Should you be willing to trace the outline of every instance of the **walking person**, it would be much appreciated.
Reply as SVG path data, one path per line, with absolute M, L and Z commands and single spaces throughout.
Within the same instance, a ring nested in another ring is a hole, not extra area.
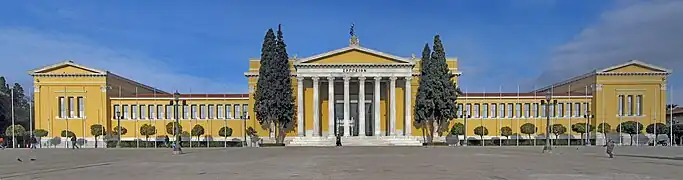
M 75 136 L 72 136 L 70 140 L 71 140 L 72 145 L 72 149 L 80 149 L 80 148 L 77 144 L 77 140 Z
M 602 147 L 606 147 L 606 152 L 609 156 L 609 158 L 613 158 L 613 152 L 615 145 L 615 144 L 612 140 L 608 140 L 608 142 Z
M 169 138 L 166 134 L 164 137 L 164 146 L 168 148 L 169 146 L 170 139 Z
M 0 136 L 0 146 L 3 150 L 7 147 L 5 145 L 4 137 Z
M 30 149 L 36 149 L 38 144 L 38 143 L 36 138 L 33 134 L 30 139 Z

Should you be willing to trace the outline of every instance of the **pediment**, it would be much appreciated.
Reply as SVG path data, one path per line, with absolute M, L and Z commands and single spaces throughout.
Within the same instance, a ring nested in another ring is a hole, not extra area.
M 634 60 L 633 60 L 626 63 L 619 65 L 611 67 L 598 71 L 598 73 L 670 73 L 670 70 L 656 66 L 645 63 L 640 61 Z
M 106 75 L 108 72 L 91 68 L 76 64 L 71 61 L 64 62 L 36 69 L 29 71 L 29 74 L 34 75 Z
M 297 60 L 294 64 L 414 64 L 414 61 L 410 59 L 392 55 L 373 50 L 367 48 L 359 47 L 348 47 L 339 49 L 332 51 Z

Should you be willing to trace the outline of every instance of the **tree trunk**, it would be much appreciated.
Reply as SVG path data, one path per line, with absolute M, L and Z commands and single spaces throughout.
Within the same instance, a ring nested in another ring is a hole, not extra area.
M 586 145 L 586 144 L 583 138 L 584 137 L 584 133 L 580 133 L 581 136 L 580 139 L 582 143 L 582 144 Z
M 98 142 L 97 139 L 98 141 L 97 137 L 99 136 L 95 136 L 95 148 L 98 148 Z
M 632 134 L 628 134 L 630 135 L 630 146 L 633 146 L 633 135 Z M 656 137 L 655 140 L 656 142 Z
M 433 141 L 434 129 L 433 120 L 429 120 L 425 122 L 427 122 L 427 143 L 432 143 Z

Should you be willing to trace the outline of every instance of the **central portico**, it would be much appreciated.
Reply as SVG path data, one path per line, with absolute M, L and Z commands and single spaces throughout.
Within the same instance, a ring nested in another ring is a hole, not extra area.
M 297 86 L 297 136 L 333 136 L 337 134 L 345 136 L 391 136 L 411 134 L 411 113 L 398 113 L 397 103 L 404 108 L 401 112 L 411 112 L 411 96 L 413 69 L 415 65 L 414 58 L 405 58 L 387 54 L 359 46 L 356 42 L 351 44 L 350 46 L 310 57 L 296 60 L 293 65 L 296 70 Z M 311 103 L 306 103 L 306 86 L 312 86 L 312 98 Z M 397 89 L 401 89 L 403 97 L 397 99 Z M 312 114 L 312 121 L 306 121 L 307 113 Z M 312 129 L 307 131 L 307 123 L 312 123 Z M 397 124 L 403 125 L 398 128 Z

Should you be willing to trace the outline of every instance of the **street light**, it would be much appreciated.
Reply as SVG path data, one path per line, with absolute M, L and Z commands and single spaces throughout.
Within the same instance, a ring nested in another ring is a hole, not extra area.
M 467 146 L 468 145 L 467 132 L 467 118 L 471 118 L 471 114 L 470 116 L 467 110 L 465 110 L 463 115 L 460 115 L 460 118 L 464 118 L 464 134 L 463 132 L 464 138 L 464 142 L 463 146 Z
M 586 135 L 585 146 L 589 146 L 591 145 L 590 136 L 590 120 L 594 117 L 589 110 L 586 111 L 587 114 L 583 115 L 585 116 L 583 117 L 587 119 L 586 128 L 585 126 L 586 131 Z
M 547 152 L 551 154 L 552 148 L 550 144 L 550 140 L 549 138 L 551 130 L 550 125 L 550 105 L 552 105 L 556 104 L 557 100 L 553 100 L 552 99 L 552 93 L 548 92 L 547 92 L 545 96 L 545 100 L 546 101 L 542 100 L 541 101 L 542 106 L 544 104 L 546 108 L 546 114 L 545 112 L 546 118 L 546 131 L 544 148 L 543 149 L 543 153 Z
M 119 148 L 121 148 L 120 143 L 121 145 L 121 120 L 123 117 L 122 118 L 121 113 L 120 111 L 116 111 L 116 114 L 115 119 L 117 119 L 117 134 L 118 138 L 116 147 Z
M 181 154 L 182 152 L 180 141 L 181 134 L 180 127 L 179 118 L 180 114 L 178 113 L 179 109 L 179 105 L 187 105 L 186 101 L 184 100 L 180 101 L 180 94 L 176 89 L 176 91 L 173 95 L 173 100 L 170 101 L 170 105 L 174 106 L 176 124 L 174 128 L 174 131 L 176 136 L 173 149 L 173 154 Z
M 243 116 L 245 115 L 241 116 L 240 117 L 240 118 L 243 122 L 243 137 L 244 135 L 243 139 L 243 143 L 242 147 L 246 147 L 247 143 L 247 136 L 246 123 L 246 119 L 248 119 L 248 116 Z

